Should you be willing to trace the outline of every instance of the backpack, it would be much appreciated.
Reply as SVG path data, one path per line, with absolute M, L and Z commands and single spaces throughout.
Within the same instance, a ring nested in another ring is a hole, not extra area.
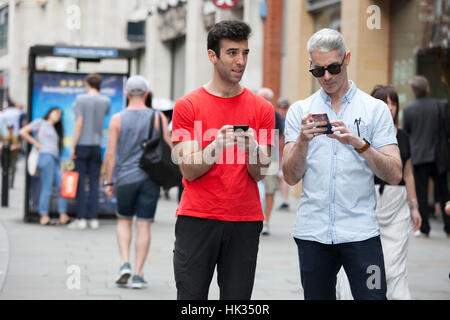
M 164 139 L 162 134 L 163 130 L 161 116 L 159 116 L 160 134 L 153 137 L 154 119 L 155 113 L 152 114 L 148 139 L 141 142 L 141 148 L 143 152 L 139 160 L 139 167 L 148 174 L 151 179 L 166 190 L 170 189 L 172 187 L 181 185 L 182 177 L 181 172 L 178 165 L 172 161 L 171 152 L 171 148 Z

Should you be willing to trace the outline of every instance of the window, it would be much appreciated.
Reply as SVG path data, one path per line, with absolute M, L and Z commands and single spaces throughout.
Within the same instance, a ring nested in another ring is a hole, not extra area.
M 340 4 L 341 1 L 339 0 L 308 0 L 307 3 L 307 11 L 312 13 L 333 5 Z
M 0 10 L 0 52 L 5 51 L 2 49 L 7 49 L 8 41 L 8 27 L 9 7 L 7 6 L 1 9 Z

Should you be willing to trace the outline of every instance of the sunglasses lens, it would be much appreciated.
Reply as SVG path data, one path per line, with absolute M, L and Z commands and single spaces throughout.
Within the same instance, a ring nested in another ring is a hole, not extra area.
M 315 77 L 321 77 L 325 74 L 325 70 L 322 66 L 321 68 L 316 68 L 311 70 L 312 75 Z
M 327 69 L 329 73 L 335 75 L 340 73 L 341 71 L 341 66 L 339 65 L 329 65 Z

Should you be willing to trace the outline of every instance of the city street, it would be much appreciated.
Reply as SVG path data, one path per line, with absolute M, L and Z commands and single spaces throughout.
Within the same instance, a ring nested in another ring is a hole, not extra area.
M 10 193 L 9 208 L 0 208 L 0 299 L 61 299 L 65 300 L 88 299 L 157 299 L 170 300 L 177 299 L 173 273 L 172 257 L 177 190 L 173 188 L 168 201 L 162 196 L 159 202 L 155 222 L 152 227 L 152 237 L 150 251 L 144 270 L 144 276 L 148 282 L 148 287 L 141 290 L 134 290 L 130 288 L 119 288 L 113 283 L 120 266 L 120 259 L 115 234 L 115 219 L 102 219 L 100 229 L 75 231 L 63 226 L 48 226 L 42 227 L 37 224 L 27 224 L 23 222 L 24 190 L 24 160 L 19 161 L 15 187 Z M 272 235 L 261 238 L 255 284 L 252 298 L 256 300 L 303 300 L 303 295 L 300 283 L 297 249 L 291 235 L 295 217 L 296 199 L 290 198 L 291 211 L 273 211 L 271 227 Z M 411 235 L 409 251 L 409 284 L 413 299 L 434 299 L 443 300 L 450 299 L 450 241 L 444 234 L 441 221 L 432 219 L 430 239 L 418 239 Z M 213 279 L 209 297 L 213 299 L 218 299 L 218 286 Z M 277 194 L 275 201 L 275 209 L 281 204 Z M 132 254 L 131 264 L 134 265 Z

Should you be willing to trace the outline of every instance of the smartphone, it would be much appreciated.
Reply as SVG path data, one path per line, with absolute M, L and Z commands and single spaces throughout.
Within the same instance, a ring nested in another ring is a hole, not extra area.
M 312 117 L 314 122 L 322 122 L 326 121 L 327 123 L 327 124 L 322 126 L 318 126 L 318 128 L 327 128 L 329 129 L 322 134 L 331 134 L 335 133 L 332 130 L 332 126 L 326 113 L 321 113 L 323 114 L 313 114 Z
M 244 131 L 248 131 L 249 127 L 249 125 L 235 125 L 234 124 L 233 129 L 235 132 L 239 130 Z

